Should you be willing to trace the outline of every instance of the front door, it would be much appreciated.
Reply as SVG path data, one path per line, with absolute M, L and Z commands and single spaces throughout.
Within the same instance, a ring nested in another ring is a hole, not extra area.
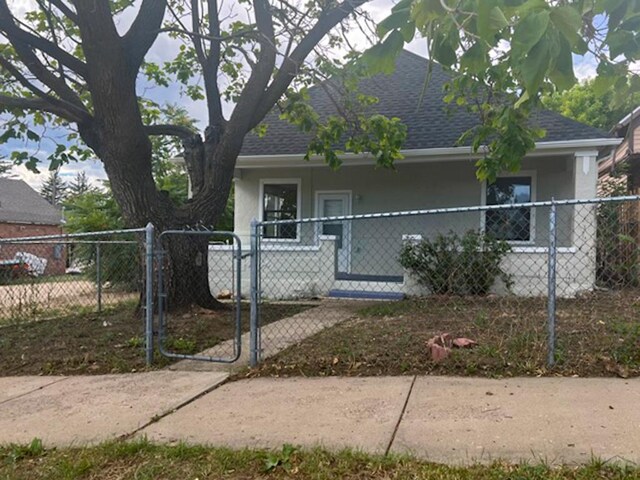
M 332 235 L 337 237 L 336 241 L 337 257 L 337 272 L 350 273 L 351 229 L 351 222 L 347 221 L 338 221 L 336 222 L 323 222 L 320 226 L 319 235 Z M 317 194 L 317 216 L 322 217 L 330 217 L 351 215 L 351 194 L 348 192 L 323 192 Z

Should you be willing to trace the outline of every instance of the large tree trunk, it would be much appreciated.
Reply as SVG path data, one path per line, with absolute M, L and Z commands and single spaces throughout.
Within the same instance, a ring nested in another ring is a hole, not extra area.
M 164 288 L 167 295 L 166 300 L 166 308 L 172 311 L 187 309 L 194 306 L 198 306 L 209 309 L 221 309 L 225 306 L 214 297 L 218 292 L 212 292 L 212 287 L 209 283 L 209 273 L 208 246 L 209 238 L 205 235 L 185 233 L 187 234 L 166 235 L 162 237 L 163 261 L 157 268 L 163 268 Z M 232 289 L 231 284 L 227 288 Z

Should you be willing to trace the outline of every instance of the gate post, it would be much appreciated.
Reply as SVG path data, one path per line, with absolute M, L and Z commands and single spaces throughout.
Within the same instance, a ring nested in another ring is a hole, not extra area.
M 557 238 L 556 229 L 557 221 L 555 200 L 552 199 L 549 216 L 549 238 L 548 261 L 548 337 L 547 366 L 552 368 L 555 364 L 555 353 L 556 313 L 556 286 Z
M 154 311 L 153 302 L 153 262 L 154 251 L 153 247 L 154 239 L 154 227 L 152 223 L 148 223 L 145 229 L 145 247 L 146 251 L 145 272 L 145 349 L 146 365 L 149 366 L 153 363 L 153 315 Z
M 258 301 L 259 297 L 258 292 L 258 261 L 258 246 L 259 224 L 255 217 L 251 222 L 250 228 L 251 232 L 250 243 L 250 366 L 254 367 L 258 364 L 259 356 L 259 338 Z

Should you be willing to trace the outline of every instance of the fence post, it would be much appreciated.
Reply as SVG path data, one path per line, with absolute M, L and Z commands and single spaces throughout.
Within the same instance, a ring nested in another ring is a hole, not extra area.
M 102 278 L 101 272 L 101 252 L 100 243 L 99 240 L 96 244 L 96 271 L 97 293 L 97 305 L 98 313 L 102 312 Z
M 555 200 L 553 199 L 550 207 L 549 220 L 549 238 L 548 261 L 548 338 L 547 367 L 553 367 L 555 363 L 556 305 L 556 272 L 557 250 L 557 238 L 556 231 L 557 221 Z
M 258 364 L 259 356 L 259 334 L 258 330 L 259 326 L 258 315 L 258 260 L 258 234 L 259 226 L 258 222 L 255 218 L 251 220 L 250 257 L 250 366 L 254 367 Z
M 151 365 L 153 361 L 153 314 L 154 310 L 153 305 L 153 260 L 154 253 L 153 249 L 154 239 L 154 227 L 152 223 L 148 223 L 145 229 L 145 246 L 146 250 L 145 273 L 145 346 L 146 362 L 147 366 Z

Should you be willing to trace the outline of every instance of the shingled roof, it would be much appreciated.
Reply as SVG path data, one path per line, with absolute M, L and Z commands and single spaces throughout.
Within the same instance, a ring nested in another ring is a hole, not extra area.
M 62 223 L 62 216 L 61 212 L 50 204 L 27 184 L 24 181 L 5 178 L 0 178 L 0 223 L 19 223 L 53 225 L 58 225 Z
M 409 129 L 403 150 L 454 147 L 463 133 L 478 124 L 478 117 L 462 107 L 448 105 L 443 102 L 443 85 L 450 79 L 439 65 L 434 64 L 430 82 L 421 104 L 420 97 L 427 72 L 428 62 L 425 58 L 404 50 L 398 57 L 395 72 L 390 75 L 379 75 L 363 80 L 360 85 L 362 92 L 379 98 L 379 102 L 375 107 L 376 111 L 387 116 L 400 118 Z M 245 139 L 241 155 L 254 155 L 305 154 L 310 137 L 296 127 L 280 119 L 278 112 L 273 111 L 264 121 L 267 125 L 267 134 L 261 138 L 251 132 Z M 608 133 L 570 119 L 552 111 L 542 110 L 535 115 L 534 122 L 548 132 L 543 142 L 608 138 Z M 323 88 L 313 87 L 310 91 L 310 103 L 322 116 L 335 114 L 335 108 Z

